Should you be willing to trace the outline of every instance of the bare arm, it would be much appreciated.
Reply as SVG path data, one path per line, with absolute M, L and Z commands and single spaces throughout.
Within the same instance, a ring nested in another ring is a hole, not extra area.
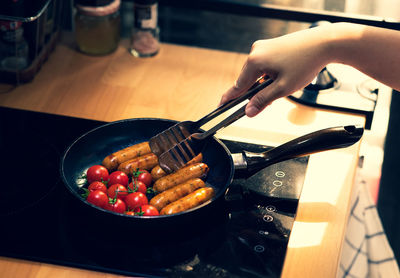
M 328 63 L 343 63 L 354 67 L 373 78 L 395 89 L 400 90 L 400 31 L 348 23 L 334 23 L 296 32 L 277 38 L 257 41 L 253 44 L 252 49 L 235 84 L 221 97 L 221 104 L 240 95 L 245 91 L 262 75 L 268 75 L 274 80 L 272 84 L 252 98 L 246 108 L 246 114 L 250 117 L 255 116 L 274 100 L 292 93 L 307 86 Z

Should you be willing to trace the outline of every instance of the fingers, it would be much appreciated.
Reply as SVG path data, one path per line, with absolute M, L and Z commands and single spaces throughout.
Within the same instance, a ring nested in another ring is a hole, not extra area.
M 234 85 L 230 88 L 228 90 L 221 98 L 220 105 L 224 104 L 224 103 L 241 95 L 249 89 L 263 73 L 248 59 L 246 63 L 245 63 L 237 80 Z
M 250 88 L 257 80 L 259 78 L 264 74 L 257 66 L 255 62 L 251 59 L 251 56 L 250 56 L 242 69 L 242 70 L 236 82 L 235 81 L 235 86 L 236 90 L 241 92 L 242 93 Z
M 249 102 L 246 107 L 245 111 L 247 116 L 249 117 L 253 117 L 257 115 L 262 111 L 275 100 L 280 97 L 285 95 L 285 91 L 281 85 L 279 80 L 275 80 L 268 86 L 253 97 Z

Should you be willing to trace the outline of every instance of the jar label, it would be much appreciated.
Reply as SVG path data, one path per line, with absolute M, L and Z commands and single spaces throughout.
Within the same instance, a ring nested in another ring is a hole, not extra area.
M 157 2 L 156 4 L 145 6 L 136 4 L 134 9 L 135 25 L 136 28 L 151 29 L 155 29 L 157 26 Z

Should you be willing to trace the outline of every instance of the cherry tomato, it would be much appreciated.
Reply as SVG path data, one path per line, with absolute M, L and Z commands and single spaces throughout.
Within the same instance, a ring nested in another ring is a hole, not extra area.
M 129 180 L 128 176 L 123 172 L 121 171 L 114 171 L 109 175 L 109 179 L 108 183 L 107 183 L 109 187 L 114 184 L 120 184 L 124 186 L 128 186 Z
M 100 190 L 94 190 L 96 191 L 89 192 L 88 196 L 86 200 L 90 203 L 94 205 L 99 207 L 104 208 L 106 207 L 109 201 L 107 194 Z
M 125 199 L 126 204 L 129 210 L 132 210 L 139 206 L 146 205 L 148 204 L 148 200 L 146 196 L 146 195 L 141 192 L 134 192 L 129 194 L 128 194 Z
M 132 182 L 128 185 L 128 189 L 134 192 L 140 192 L 146 194 L 147 188 L 146 184 L 140 181 L 133 180 L 133 182 Z
M 125 202 L 120 199 L 116 198 L 118 199 L 112 200 L 110 202 L 109 201 L 105 207 L 107 210 L 119 213 L 124 213 L 126 210 L 126 206 Z
M 100 182 L 104 181 L 108 181 L 109 177 L 109 173 L 107 169 L 104 166 L 100 165 L 96 165 L 92 166 L 87 170 L 86 177 L 89 184 L 90 184 L 95 181 L 100 181 Z
M 128 195 L 128 191 L 126 187 L 120 184 L 114 184 L 110 186 L 107 191 L 109 197 L 113 199 L 117 196 L 118 199 L 124 200 L 127 195 Z
M 157 209 L 154 206 L 150 205 L 146 204 L 148 205 L 143 205 L 134 209 L 134 211 L 136 215 L 151 216 L 155 216 L 159 215 L 159 213 Z
M 135 180 L 143 182 L 147 187 L 151 186 L 152 182 L 152 177 L 150 173 L 146 170 L 139 170 L 135 172 L 134 172 L 133 176 Z
M 88 190 L 91 191 L 99 190 L 102 191 L 107 194 L 107 187 L 103 182 L 97 181 L 92 182 L 88 187 Z
M 129 215 L 130 215 L 134 216 L 135 214 L 135 212 L 133 211 L 125 211 L 124 214 Z

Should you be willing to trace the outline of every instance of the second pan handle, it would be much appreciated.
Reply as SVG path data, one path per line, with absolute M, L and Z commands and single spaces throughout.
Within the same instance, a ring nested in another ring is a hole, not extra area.
M 242 156 L 244 164 L 237 167 L 240 173 L 240 176 L 245 176 L 249 177 L 256 173 L 262 169 L 279 162 L 324 151 L 347 147 L 352 145 L 360 140 L 363 134 L 364 129 L 361 127 L 350 125 L 348 126 L 343 126 L 327 128 L 302 136 L 262 153 L 256 153 L 245 151 L 243 151 Z

